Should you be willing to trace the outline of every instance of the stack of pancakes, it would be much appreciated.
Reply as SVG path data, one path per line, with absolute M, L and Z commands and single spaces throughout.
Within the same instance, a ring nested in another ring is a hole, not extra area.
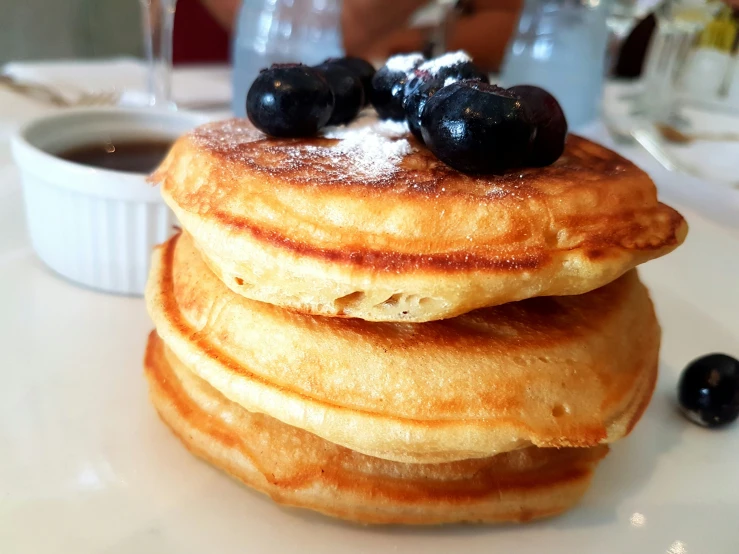
M 313 139 L 269 139 L 241 120 L 208 124 L 179 139 L 154 177 L 185 230 L 155 251 L 146 302 L 156 327 L 149 340 L 145 363 L 154 406 L 188 449 L 278 502 L 361 522 L 430 524 L 463 521 L 522 521 L 560 513 L 579 500 L 610 443 L 629 433 L 649 403 L 656 378 L 660 332 L 649 296 L 633 267 L 678 247 L 688 230 L 681 215 L 657 201 L 654 185 L 643 172 L 617 154 L 577 136 L 569 136 L 565 154 L 553 165 L 482 177 L 465 175 L 447 167 L 396 126 L 364 118 L 350 128 Z

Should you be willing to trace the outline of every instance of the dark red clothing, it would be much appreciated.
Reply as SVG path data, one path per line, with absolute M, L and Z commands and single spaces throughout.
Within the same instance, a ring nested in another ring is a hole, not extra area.
M 214 19 L 198 0 L 178 0 L 176 7 L 173 35 L 173 64 L 182 64 L 228 62 L 230 49 L 230 36 Z

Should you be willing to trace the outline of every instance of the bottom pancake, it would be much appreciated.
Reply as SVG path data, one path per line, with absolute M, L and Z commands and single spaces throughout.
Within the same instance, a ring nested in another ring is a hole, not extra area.
M 162 418 L 190 451 L 281 504 L 311 509 L 332 516 L 361 523 L 404 524 L 435 524 L 459 522 L 520 522 L 559 514 L 574 505 L 587 489 L 595 466 L 609 451 L 606 445 L 589 448 L 527 448 L 491 457 L 436 464 L 411 464 L 388 461 L 357 453 L 265 415 L 250 412 L 225 397 L 186 368 L 166 347 L 155 331 L 149 337 L 145 361 L 145 370 L 153 403 Z

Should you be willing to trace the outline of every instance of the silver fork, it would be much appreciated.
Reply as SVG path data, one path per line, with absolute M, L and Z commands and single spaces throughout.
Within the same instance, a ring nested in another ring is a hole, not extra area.
M 107 106 L 116 105 L 120 97 L 120 93 L 114 90 L 102 91 L 80 92 L 76 97 L 71 99 L 60 93 L 52 87 L 38 83 L 26 82 L 20 81 L 9 75 L 0 75 L 0 85 L 24 96 L 59 107 L 69 108 L 76 107 L 84 107 Z

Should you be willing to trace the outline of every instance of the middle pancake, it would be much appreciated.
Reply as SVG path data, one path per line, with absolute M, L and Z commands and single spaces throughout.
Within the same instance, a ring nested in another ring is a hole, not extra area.
M 453 319 L 426 323 L 370 323 L 362 320 L 327 318 L 299 314 L 241 297 L 226 287 L 204 264 L 188 235 L 177 236 L 155 251 L 147 295 L 148 308 L 160 336 L 179 359 L 229 399 L 254 412 L 260 412 L 362 453 L 400 462 L 440 462 L 488 456 L 531 445 L 543 447 L 587 447 L 616 440 L 629 432 L 647 405 L 655 384 L 660 332 L 647 292 L 634 270 L 601 289 L 577 296 L 537 298 L 473 312 Z

